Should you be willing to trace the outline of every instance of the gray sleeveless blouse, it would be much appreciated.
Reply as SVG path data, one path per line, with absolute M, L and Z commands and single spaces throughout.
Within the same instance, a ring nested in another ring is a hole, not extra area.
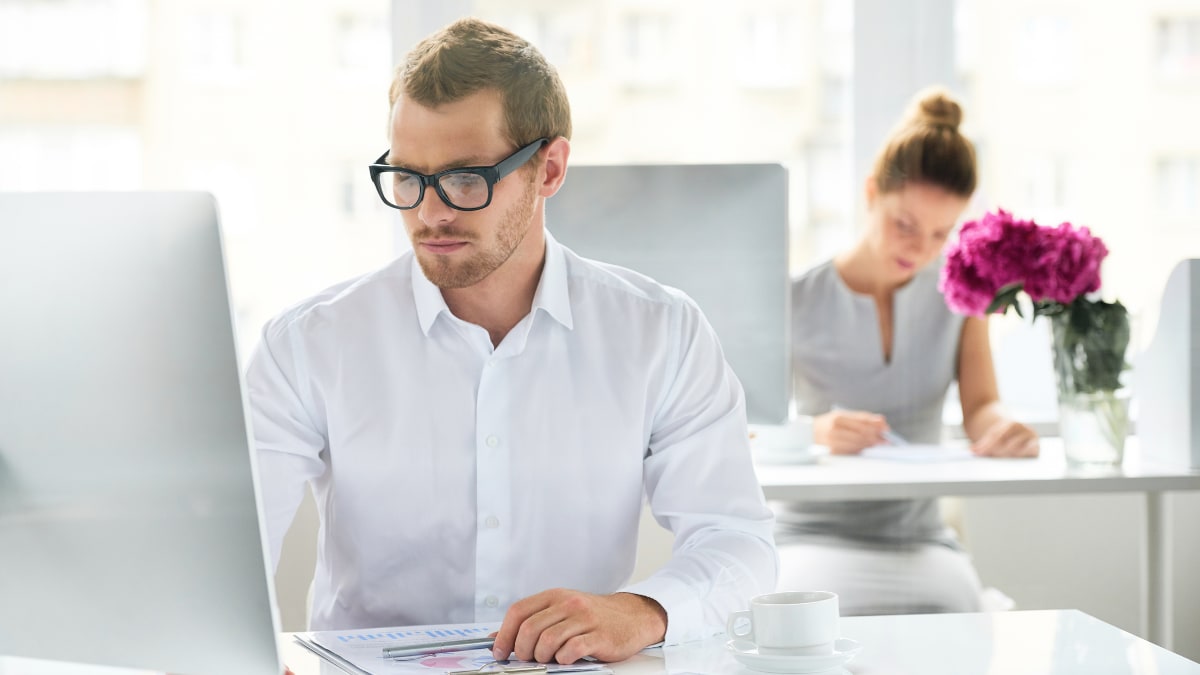
M 937 286 L 940 262 L 928 266 L 894 294 L 892 355 L 890 362 L 884 360 L 877 310 L 872 297 L 851 292 L 830 261 L 814 267 L 792 283 L 793 394 L 799 415 L 821 415 L 836 407 L 882 413 L 894 431 L 913 443 L 936 443 L 941 440 L 943 404 L 948 387 L 954 381 L 963 318 L 949 311 Z M 777 518 L 777 540 L 780 544 L 809 535 L 830 535 L 869 544 L 941 543 L 956 546 L 952 533 L 942 523 L 935 499 L 773 504 Z

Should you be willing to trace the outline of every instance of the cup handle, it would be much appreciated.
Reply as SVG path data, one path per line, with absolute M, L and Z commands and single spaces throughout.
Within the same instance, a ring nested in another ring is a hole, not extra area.
M 727 635 L 731 638 L 746 639 L 754 643 L 754 631 L 751 611 L 739 611 L 731 613 L 727 622 Z M 744 619 L 750 622 L 749 630 L 744 633 L 737 633 L 735 629 L 735 625 L 739 619 Z

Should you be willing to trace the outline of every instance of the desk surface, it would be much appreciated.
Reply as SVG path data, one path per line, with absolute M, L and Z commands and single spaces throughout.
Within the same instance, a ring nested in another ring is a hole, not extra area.
M 943 462 L 913 463 L 849 456 L 822 456 L 813 464 L 756 463 L 756 471 L 767 499 L 821 501 L 887 499 L 950 496 L 1129 492 L 1149 492 L 1200 489 L 1200 471 L 1161 465 L 1142 458 L 1136 437 L 1128 440 L 1124 464 L 1114 469 L 1075 468 L 1067 465 L 1059 438 L 1043 438 L 1041 455 L 1034 459 L 998 459 L 976 458 Z
M 1200 675 L 1200 665 L 1080 612 L 1068 610 L 1010 612 L 991 614 L 956 614 L 843 618 L 840 633 L 861 643 L 862 650 L 843 672 L 856 675 Z M 724 649 L 724 638 L 645 652 L 613 666 L 614 675 L 758 675 L 737 663 Z M 0 658 L 0 675 L 145 675 L 137 671 L 79 666 L 51 662 Z M 284 658 L 297 675 L 344 675 L 339 671 L 283 636 Z

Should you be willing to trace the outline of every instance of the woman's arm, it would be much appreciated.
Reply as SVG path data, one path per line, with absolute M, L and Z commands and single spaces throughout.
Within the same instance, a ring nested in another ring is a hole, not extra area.
M 972 449 L 977 455 L 1035 457 L 1039 451 L 1037 436 L 1030 428 L 1010 418 L 1000 405 L 990 347 L 987 319 L 968 317 L 964 322 L 959 344 L 958 365 L 959 394 L 962 407 L 964 429 L 973 443 Z

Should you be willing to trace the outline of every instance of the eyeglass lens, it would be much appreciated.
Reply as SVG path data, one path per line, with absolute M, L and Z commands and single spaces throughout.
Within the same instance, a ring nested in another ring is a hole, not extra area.
M 481 207 L 487 203 L 489 196 L 488 184 L 484 177 L 476 173 L 464 172 L 446 174 L 437 179 L 441 194 L 452 206 L 469 209 Z M 384 172 L 379 175 L 381 191 L 384 196 L 391 199 L 394 205 L 404 208 L 413 206 L 421 197 L 422 184 L 420 178 L 403 172 Z

